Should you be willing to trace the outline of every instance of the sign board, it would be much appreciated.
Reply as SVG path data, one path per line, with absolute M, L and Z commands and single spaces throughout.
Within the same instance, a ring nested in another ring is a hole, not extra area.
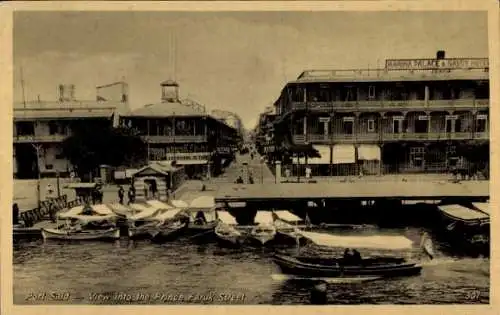
M 419 117 L 418 115 L 418 120 L 422 120 L 420 121 L 424 120 L 428 120 L 431 118 L 428 116 L 424 115 L 420 115 Z
M 343 120 L 345 122 L 353 122 L 354 121 L 354 117 L 344 117 Z
M 446 115 L 446 119 L 449 120 L 454 120 L 458 119 L 458 115 Z
M 477 119 L 480 120 L 487 120 L 487 115 L 483 114 L 479 115 L 477 115 Z
M 404 116 L 393 116 L 392 119 L 397 121 L 398 120 L 404 120 Z
M 326 123 L 330 122 L 330 117 L 320 117 L 319 120 L 319 122 Z
M 386 70 L 428 70 L 451 69 L 482 69 L 489 68 L 489 63 L 488 58 L 452 58 L 448 59 L 390 59 L 386 60 Z

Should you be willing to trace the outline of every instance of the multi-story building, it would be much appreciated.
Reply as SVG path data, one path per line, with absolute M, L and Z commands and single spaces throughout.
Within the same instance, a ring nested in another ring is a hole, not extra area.
M 97 87 L 98 91 L 97 101 L 77 101 L 74 95 L 75 89 L 74 85 L 59 85 L 60 98 L 56 101 L 44 101 L 40 100 L 15 103 L 13 113 L 13 152 L 14 176 L 18 178 L 36 178 L 39 170 L 41 176 L 54 176 L 57 172 L 63 176 L 68 174 L 72 169 L 71 163 L 62 155 L 61 143 L 77 128 L 83 124 L 102 125 L 117 125 L 119 112 L 127 110 L 126 83 L 119 82 L 109 86 L 118 86 L 121 94 L 114 100 L 109 100 L 99 95 L 99 91 L 104 91 L 103 87 Z
M 272 157 L 276 149 L 274 139 L 274 132 L 273 123 L 276 118 L 276 115 L 273 107 L 267 107 L 265 111 L 259 115 L 258 123 L 256 127 L 255 134 L 255 142 L 256 148 L 260 155 L 267 156 L 269 160 L 274 160 L 270 157 Z
M 206 113 L 205 107 L 193 101 L 179 100 L 179 86 L 176 82 L 169 80 L 161 83 L 162 93 L 161 102 L 144 106 L 121 116 L 121 124 L 136 129 L 148 145 L 148 156 L 150 161 L 175 161 L 177 165 L 183 165 L 188 176 L 192 177 L 204 174 L 219 174 L 226 160 L 232 158 L 238 136 L 236 129 L 228 125 L 224 121 Z
M 445 58 L 445 51 L 439 51 L 435 59 L 387 60 L 384 69 L 327 70 L 306 70 L 294 81 L 287 83 L 275 104 L 277 118 L 274 124 L 276 140 L 284 152 L 291 152 L 294 145 L 305 144 L 312 146 L 321 157 L 284 159 L 291 165 L 307 163 L 316 175 L 334 175 L 403 172 L 442 172 L 454 167 L 472 167 L 464 155 L 464 146 L 473 145 L 482 150 L 476 150 L 475 167 L 483 167 L 489 163 L 489 72 L 488 59 L 478 58 Z M 303 166 L 293 166 L 293 170 L 303 170 Z

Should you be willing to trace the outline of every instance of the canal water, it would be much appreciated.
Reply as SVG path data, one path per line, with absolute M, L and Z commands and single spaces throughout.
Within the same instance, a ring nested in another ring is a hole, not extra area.
M 309 304 L 312 284 L 276 278 L 279 272 L 271 260 L 271 251 L 260 249 L 224 249 L 214 243 L 200 244 L 182 240 L 164 244 L 156 244 L 145 241 L 131 241 L 125 239 L 115 242 L 99 242 L 69 243 L 54 241 L 21 242 L 14 246 L 14 304 L 179 304 L 180 298 L 186 303 L 225 304 Z M 437 258 L 425 266 L 420 276 L 406 278 L 359 283 L 337 283 L 327 285 L 328 304 L 435 304 L 458 303 L 489 303 L 489 259 L 458 257 L 440 251 L 440 242 L 433 240 Z M 423 231 L 417 228 L 381 231 L 420 235 Z

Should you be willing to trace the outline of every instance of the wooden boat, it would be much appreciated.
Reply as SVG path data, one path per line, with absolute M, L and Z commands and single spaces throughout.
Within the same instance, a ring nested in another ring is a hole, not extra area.
M 361 260 L 359 264 L 344 264 L 342 259 L 320 260 L 308 259 L 304 257 L 297 257 L 275 254 L 272 259 L 276 263 L 283 273 L 293 275 L 312 277 L 331 277 L 336 278 L 340 277 L 365 276 L 392 277 L 419 275 L 422 267 L 414 263 L 410 263 L 398 258 L 381 258 L 365 259 Z
M 305 255 L 299 251 L 295 255 L 280 253 L 275 254 L 273 257 L 274 262 L 284 274 L 309 278 L 380 277 L 389 277 L 417 275 L 421 272 L 422 266 L 414 262 L 409 262 L 404 258 L 391 256 L 383 257 L 383 256 L 364 258 L 360 256 L 353 256 L 347 255 L 344 251 L 344 257 L 339 257 L 338 253 L 342 252 L 342 248 L 351 248 L 368 250 L 375 249 L 378 253 L 382 250 L 396 251 L 403 250 L 409 250 L 413 248 L 413 242 L 402 236 L 361 236 L 353 235 L 347 236 L 333 235 L 324 233 L 306 232 L 302 234 L 309 239 L 316 245 L 320 247 L 324 247 L 331 250 L 331 253 L 337 252 L 334 257 L 321 254 L 313 254 Z
M 243 243 L 244 239 L 242 233 L 235 228 L 237 224 L 236 220 L 226 211 L 217 211 L 218 218 L 219 222 L 216 227 L 214 231 L 216 237 L 220 244 L 224 246 L 230 246 L 232 247 L 239 246 Z
M 128 228 L 128 234 L 129 238 L 135 239 L 146 238 L 151 238 L 154 232 L 159 221 L 156 217 L 158 215 L 161 213 L 160 208 L 156 207 L 152 207 L 134 203 L 128 206 L 136 211 L 134 214 L 127 216 Z
M 100 204 L 101 205 L 94 205 L 78 206 L 58 215 L 58 220 L 64 219 L 67 222 L 59 228 L 42 228 L 41 233 L 44 240 L 50 239 L 69 240 L 95 240 L 118 239 L 120 236 L 120 231 L 116 224 L 117 217 L 108 206 Z
M 168 210 L 163 213 L 156 216 L 157 223 L 155 227 L 150 230 L 150 233 L 154 241 L 165 241 L 174 239 L 181 235 L 185 233 L 188 226 L 189 221 L 189 217 L 184 214 L 181 209 L 173 208 Z
M 474 203 L 469 207 L 455 204 L 449 205 L 442 205 L 438 206 L 444 227 L 440 232 L 446 239 L 448 244 L 452 244 L 456 248 L 460 248 L 463 252 L 474 256 L 479 255 L 489 255 L 490 247 L 490 226 L 489 203 Z
M 276 230 L 276 235 L 274 241 L 277 244 L 296 244 L 303 245 L 307 243 L 308 239 L 304 237 L 299 229 L 291 224 L 290 224 L 279 219 L 274 220 L 274 226 Z
M 76 230 L 62 229 L 58 229 L 42 228 L 42 235 L 43 239 L 73 240 L 103 240 L 110 239 L 114 240 L 120 238 L 120 229 L 116 227 L 117 228 L 111 228 L 104 230 L 82 230 L 78 231 Z
M 189 216 L 189 221 L 187 229 L 187 233 L 193 236 L 193 237 L 198 236 L 202 237 L 205 239 L 209 238 L 214 235 L 214 231 L 218 223 L 216 207 L 214 197 L 210 196 L 200 196 L 192 201 L 189 205 L 184 211 Z
M 267 244 L 275 238 L 276 234 L 276 229 L 274 226 L 274 222 L 273 217 L 270 211 L 257 211 L 255 219 L 256 226 L 252 228 L 249 235 L 249 239 L 248 239 L 251 244 L 258 245 L 262 246 Z

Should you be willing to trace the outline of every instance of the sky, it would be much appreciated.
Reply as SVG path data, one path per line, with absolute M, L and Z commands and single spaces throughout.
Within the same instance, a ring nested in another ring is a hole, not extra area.
M 167 79 L 175 79 L 180 85 L 180 98 L 191 98 L 211 109 L 229 110 L 238 114 L 247 128 L 253 128 L 261 112 L 275 101 L 286 82 L 295 79 L 303 70 L 317 68 L 325 69 L 368 68 L 383 67 L 384 59 L 403 58 L 433 58 L 437 50 L 445 50 L 447 57 L 488 57 L 487 16 L 485 12 L 292 12 L 47 12 L 24 12 L 14 13 L 14 100 L 22 100 L 20 68 L 24 75 L 26 100 L 56 100 L 58 96 L 57 84 L 75 84 L 75 97 L 82 100 L 95 100 L 95 86 L 114 82 L 124 78 L 129 85 L 129 97 L 131 109 L 160 101 L 161 92 L 159 83 Z

